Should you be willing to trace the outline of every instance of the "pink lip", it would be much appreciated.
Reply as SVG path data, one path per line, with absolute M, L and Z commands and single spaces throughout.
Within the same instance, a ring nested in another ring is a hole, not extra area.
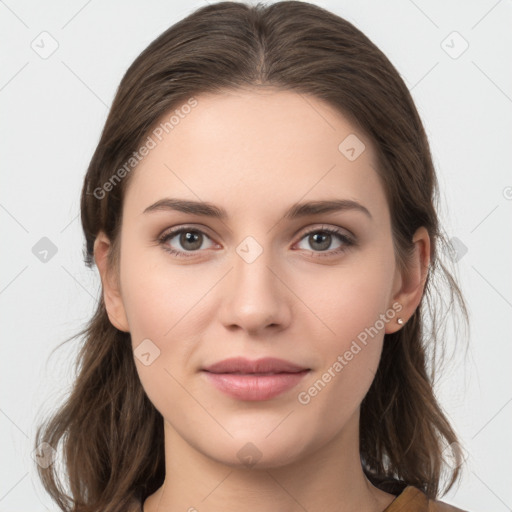
M 203 369 L 209 381 L 219 390 L 237 399 L 253 401 L 270 399 L 296 386 L 299 382 L 310 370 L 284 360 L 273 358 L 265 358 L 253 361 L 243 358 L 231 358 L 211 365 Z

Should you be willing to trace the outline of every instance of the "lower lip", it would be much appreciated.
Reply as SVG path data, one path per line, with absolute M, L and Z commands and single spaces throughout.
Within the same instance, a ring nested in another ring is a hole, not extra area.
M 219 390 L 237 399 L 251 401 L 258 401 L 267 400 L 277 396 L 291 389 L 297 385 L 310 370 L 306 370 L 296 373 L 280 373 L 267 375 L 247 374 L 220 374 L 203 371 L 211 383 Z

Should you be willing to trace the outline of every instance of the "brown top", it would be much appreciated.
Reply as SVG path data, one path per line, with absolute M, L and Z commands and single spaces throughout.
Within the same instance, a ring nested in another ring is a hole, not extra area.
M 392 502 L 389 506 L 385 508 L 383 512 L 468 512 L 461 509 L 437 500 L 429 500 L 423 492 L 414 486 L 407 486 Z M 139 502 L 140 508 L 140 512 L 143 512 L 143 500 Z
M 407 486 L 391 503 L 383 512 L 466 512 L 460 509 L 440 501 L 428 499 L 426 495 L 419 489 L 413 486 Z

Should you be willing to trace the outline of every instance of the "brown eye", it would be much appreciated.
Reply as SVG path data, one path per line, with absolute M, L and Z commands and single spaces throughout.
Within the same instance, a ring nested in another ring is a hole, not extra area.
M 304 239 L 309 247 L 301 247 L 305 250 L 321 253 L 318 256 L 331 256 L 339 254 L 345 251 L 351 246 L 355 245 L 355 242 L 348 236 L 335 228 L 324 228 L 311 230 L 304 234 L 301 240 L 301 243 Z M 339 241 L 339 245 L 331 250 L 329 250 L 336 239 Z
M 188 230 L 186 231 L 182 231 L 179 236 L 179 242 L 182 247 L 187 250 L 191 250 L 193 251 L 201 248 L 203 235 L 196 231 L 192 231 Z
M 322 251 L 329 249 L 332 242 L 333 235 L 326 233 L 317 232 L 312 234 L 308 235 L 308 243 L 315 249 Z
M 187 257 L 195 255 L 185 253 L 198 253 L 206 240 L 211 240 L 204 232 L 194 228 L 181 228 L 165 233 L 158 241 L 163 245 L 164 249 L 174 255 L 181 257 Z

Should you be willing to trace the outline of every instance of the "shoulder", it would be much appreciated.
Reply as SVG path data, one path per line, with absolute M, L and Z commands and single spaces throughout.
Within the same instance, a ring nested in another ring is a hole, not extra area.
M 419 489 L 413 486 L 407 486 L 387 508 L 382 512 L 469 512 L 441 501 L 428 499 L 428 497 Z

